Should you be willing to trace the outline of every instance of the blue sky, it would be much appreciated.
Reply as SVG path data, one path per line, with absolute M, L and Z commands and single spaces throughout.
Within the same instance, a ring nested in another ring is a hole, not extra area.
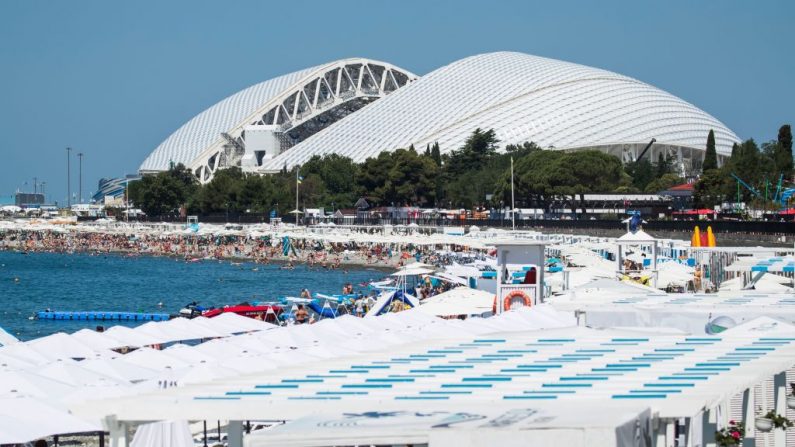
M 0 173 L 0 197 L 26 186 L 32 190 L 33 176 L 47 182 L 48 200 L 66 201 L 66 146 L 84 152 L 83 196 L 94 193 L 98 178 L 134 172 L 149 152 L 185 121 L 217 101 L 249 85 L 288 72 L 343 57 L 358 56 L 384 60 L 421 74 L 468 55 L 499 50 L 519 51 L 608 69 L 640 79 L 683 98 L 719 118 L 742 138 L 774 139 L 779 125 L 795 121 L 795 69 L 792 32 L 795 2 L 730 0 L 700 1 L 461 1 L 266 1 L 140 0 L 132 1 L 0 1 Z M 73 191 L 77 190 L 76 158 L 73 162 Z

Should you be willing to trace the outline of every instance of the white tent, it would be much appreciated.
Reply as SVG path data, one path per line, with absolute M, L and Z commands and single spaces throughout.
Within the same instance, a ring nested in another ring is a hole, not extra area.
M 278 327 L 273 324 L 251 318 L 242 316 L 231 312 L 226 312 L 214 317 L 208 319 L 212 325 L 215 322 L 219 322 L 226 326 L 238 327 L 237 333 L 268 330 L 276 328 Z
M 104 352 L 95 349 L 84 344 L 77 339 L 65 333 L 60 332 L 54 334 L 33 340 L 26 343 L 30 348 L 45 357 L 51 360 L 64 359 L 84 359 L 96 357 Z
M 62 395 L 74 390 L 74 387 L 66 383 L 46 377 L 37 374 L 29 371 L 13 371 L 5 370 L 0 372 L 0 396 L 24 396 L 44 398 L 49 398 Z
M 518 407 L 507 405 L 460 407 L 448 410 L 428 410 L 424 404 L 417 402 L 415 410 L 403 409 L 390 411 L 389 407 L 357 412 L 314 414 L 246 437 L 246 447 L 284 446 L 289 447 L 323 447 L 337 445 L 384 445 L 427 444 L 431 447 L 492 446 L 560 445 L 568 447 L 612 445 L 645 447 L 651 436 L 651 412 L 641 404 L 625 405 L 587 403 L 573 411 L 571 407 L 539 402 Z
M 494 300 L 494 295 L 484 291 L 463 287 L 459 287 L 426 299 L 414 311 L 436 316 L 467 315 L 478 315 L 492 311 Z
M 33 349 L 26 343 L 14 343 L 0 348 L 0 356 L 14 358 L 30 364 L 36 364 L 36 365 L 48 363 L 50 359 Z
M 106 334 L 113 339 L 118 340 L 123 346 L 136 347 L 148 346 L 162 343 L 159 339 L 136 331 L 128 327 L 117 325 L 108 329 L 103 333 Z
M 191 333 L 166 322 L 156 322 L 149 322 L 134 328 L 135 332 L 152 338 L 158 340 L 158 343 L 164 343 L 202 338 Z
M 0 347 L 11 344 L 16 343 L 18 340 L 1 327 L 0 328 Z
M 87 369 L 83 367 L 82 362 L 61 361 L 57 361 L 46 365 L 37 367 L 32 371 L 38 374 L 76 387 L 93 386 L 119 386 L 128 384 L 128 382 Z
M 82 329 L 74 333 L 70 334 L 70 336 L 82 344 L 95 350 L 106 350 L 113 349 L 125 346 L 127 344 L 115 339 L 107 333 L 103 333 L 88 329 Z
M 98 432 L 102 430 L 100 426 L 89 423 L 68 413 L 49 406 L 34 398 L 0 398 L 0 444 L 21 444 L 52 435 L 63 434 Z
M 152 378 L 156 376 L 157 371 L 134 363 L 105 359 L 94 359 L 80 362 L 80 366 L 87 370 L 90 370 L 100 374 L 120 380 L 132 383 L 138 382 Z
M 139 426 L 130 445 L 132 447 L 161 447 L 165 446 L 174 447 L 194 447 L 194 442 L 187 421 L 162 421 Z
M 195 319 L 176 318 L 159 324 L 169 329 L 173 329 L 188 334 L 190 338 L 184 340 L 194 340 L 212 338 L 224 337 L 232 334 L 226 330 L 218 330 L 206 323 L 212 320 L 204 317 L 199 317 Z M 225 323 L 221 322 L 219 328 Z
M 161 371 L 168 368 L 175 369 L 188 366 L 188 363 L 171 356 L 165 352 L 145 347 L 137 350 L 113 361 L 118 362 L 130 363 L 138 366 Z

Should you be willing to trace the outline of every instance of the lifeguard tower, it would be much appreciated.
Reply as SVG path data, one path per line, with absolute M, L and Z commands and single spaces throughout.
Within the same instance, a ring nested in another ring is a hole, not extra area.
M 544 302 L 544 286 L 545 242 L 515 240 L 495 243 L 497 251 L 497 283 L 495 299 L 495 314 L 499 314 L 512 308 L 535 305 Z

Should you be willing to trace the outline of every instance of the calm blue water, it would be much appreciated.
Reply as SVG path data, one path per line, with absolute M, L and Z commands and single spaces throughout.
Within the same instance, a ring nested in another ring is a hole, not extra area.
M 310 291 L 331 294 L 340 293 L 343 285 L 350 281 L 358 291 L 359 283 L 382 278 L 386 273 L 372 269 L 350 269 L 347 274 L 340 270 L 309 269 L 299 265 L 293 270 L 280 270 L 277 264 L 268 266 L 249 263 L 234 265 L 228 261 L 206 261 L 191 263 L 163 257 L 127 257 L 120 255 L 105 255 L 33 253 L 28 255 L 0 251 L 0 326 L 21 339 L 26 340 L 61 331 L 72 332 L 85 327 L 93 328 L 98 324 L 111 325 L 119 322 L 41 321 L 28 319 L 34 312 L 46 309 L 72 311 L 107 310 L 175 313 L 185 304 L 195 300 L 204 305 L 216 305 L 232 304 L 244 301 L 273 299 L 284 296 L 298 296 L 302 288 L 307 287 Z M 161 310 L 157 306 L 160 301 L 164 306 Z

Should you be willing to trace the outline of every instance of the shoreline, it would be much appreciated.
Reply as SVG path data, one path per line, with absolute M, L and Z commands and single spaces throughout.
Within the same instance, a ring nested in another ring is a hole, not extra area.
M 196 260 L 192 261 L 178 254 L 157 253 L 141 251 L 130 249 L 113 249 L 108 251 L 90 250 L 42 250 L 36 249 L 28 250 L 0 245 L 0 252 L 16 253 L 21 255 L 46 253 L 68 255 L 78 254 L 99 255 L 116 255 L 122 257 L 135 257 L 144 256 L 154 258 L 160 257 L 178 260 L 182 259 L 187 263 L 206 261 L 248 262 L 260 265 L 277 264 L 281 266 L 293 262 L 294 264 L 313 268 L 324 268 L 317 263 L 311 264 L 304 259 L 290 259 L 285 257 L 271 258 L 266 263 L 250 256 L 232 256 L 196 258 L 191 258 Z M 340 260 L 339 267 L 324 267 L 329 270 L 339 270 L 345 268 L 369 269 L 386 272 L 391 272 L 399 268 L 398 266 L 363 262 L 359 260 Z

